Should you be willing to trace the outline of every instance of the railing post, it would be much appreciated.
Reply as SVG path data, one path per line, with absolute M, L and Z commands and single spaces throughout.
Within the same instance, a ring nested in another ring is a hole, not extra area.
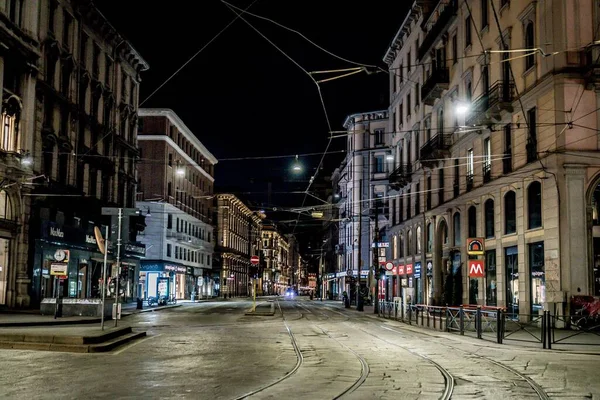
M 408 314 L 408 321 L 409 325 L 412 325 L 412 308 L 410 303 L 409 302 L 407 310 Z
M 459 306 L 459 331 L 461 335 L 464 335 L 464 313 L 463 306 Z
M 476 315 L 476 319 L 475 321 L 477 336 L 478 339 L 482 339 L 482 317 L 481 306 L 477 306 Z
M 543 311 L 542 316 L 542 323 L 541 332 L 543 349 L 547 349 L 547 337 L 546 333 L 547 327 L 547 320 L 546 322 L 547 316 L 546 311 Z
M 503 340 L 503 322 L 504 316 L 502 311 L 499 307 L 496 312 L 496 321 L 497 339 L 497 343 L 502 344 Z
M 546 311 L 547 315 L 547 339 L 548 349 L 552 349 L 552 340 L 553 326 L 552 322 L 553 322 L 551 314 L 550 316 L 550 311 Z
M 430 313 L 428 307 L 429 306 L 425 306 L 425 309 L 427 314 L 426 318 L 427 324 L 428 329 L 430 326 Z

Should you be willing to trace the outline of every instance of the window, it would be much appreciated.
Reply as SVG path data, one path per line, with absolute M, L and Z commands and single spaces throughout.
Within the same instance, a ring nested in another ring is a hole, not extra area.
M 403 233 L 400 233 L 399 238 L 399 251 L 398 258 L 400 258 L 404 257 L 404 237 Z
M 470 104 L 472 97 L 472 83 L 470 80 L 466 82 L 465 89 L 465 97 L 468 103 L 469 102 Z
M 444 202 L 444 179 L 445 181 L 444 175 L 444 171 L 443 166 L 439 169 L 438 176 L 438 184 L 439 188 L 438 193 L 438 200 L 439 204 L 443 204 Z
M 418 107 L 420 104 L 420 99 L 419 101 L 420 95 L 420 87 L 419 82 L 415 82 L 415 107 Z
M 516 196 L 514 191 L 509 191 L 504 197 L 505 234 L 511 234 L 516 232 Z
M 477 233 L 476 220 L 477 211 L 475 206 L 471 206 L 468 210 L 468 237 L 473 238 L 477 237 Z
M 411 64 L 412 60 L 411 56 L 411 52 L 409 51 L 407 54 L 407 73 L 410 73 L 411 71 Z
M 68 182 L 68 174 L 69 166 L 68 168 L 69 162 L 70 154 L 66 152 L 60 151 L 58 158 L 58 180 L 60 184 L 66 185 Z
M 113 64 L 112 59 L 107 55 L 106 54 L 105 61 L 105 71 L 106 69 L 105 76 L 105 84 L 109 87 L 113 86 L 112 78 L 112 74 Z
M 468 151 L 467 149 L 467 170 L 466 181 L 467 191 L 472 189 L 473 187 L 474 175 L 474 154 L 473 149 L 469 149 Z
M 454 163 L 454 177 L 453 190 L 454 198 L 458 197 L 460 193 L 459 179 L 460 173 L 459 160 L 455 158 Z
M 393 242 L 392 253 L 392 257 L 393 259 L 397 259 L 398 257 L 398 238 L 395 234 L 395 236 L 393 236 Z
M 495 228 L 494 223 L 495 225 L 494 217 L 495 219 L 494 205 L 494 201 L 491 199 L 489 199 L 485 202 L 484 207 L 485 231 L 485 238 L 493 238 L 495 235 Z
M 400 104 L 399 107 L 399 124 L 400 128 L 402 126 L 404 121 L 403 104 Z
M 407 118 L 409 118 L 411 114 L 411 94 L 409 93 L 408 92 L 406 100 L 407 108 Z
M 380 173 L 384 172 L 384 157 L 382 156 L 375 156 L 375 173 Z
M 71 48 L 71 41 L 72 35 L 71 33 L 73 17 L 68 13 L 65 11 L 63 15 L 64 16 L 63 25 L 63 33 L 62 44 L 67 50 Z
M 535 107 L 527 111 L 528 137 L 526 147 L 527 158 L 527 162 L 532 162 L 538 159 L 537 149 L 537 132 L 536 123 L 537 125 L 536 116 L 536 109 Z
M 10 152 L 17 150 L 17 119 L 16 114 L 6 108 L 6 104 L 5 103 L 3 111 L 1 115 L 2 119 L 2 136 L 0 144 L 0 150 Z
M 58 6 L 56 0 L 51 0 L 49 6 L 48 13 L 49 11 L 48 22 L 48 31 L 54 34 L 55 24 L 56 10 Z
M 443 220 L 441 224 L 440 223 L 440 228 L 442 243 L 443 245 L 447 245 L 449 242 L 448 233 L 448 229 L 447 225 Z
M 416 158 L 418 161 L 420 154 L 420 149 L 421 145 L 420 138 L 420 131 L 421 130 L 417 129 L 414 131 L 415 141 L 415 147 Z
M 544 242 L 536 242 L 528 245 L 530 277 L 531 311 L 531 315 L 539 315 L 543 309 L 543 304 L 545 301 L 545 295 L 546 291 L 545 284 L 544 246 Z
M 535 36 L 534 25 L 532 21 L 527 21 L 525 28 L 525 49 L 531 50 L 535 48 Z M 525 57 L 525 69 L 526 71 L 533 67 L 535 63 L 535 52 L 531 51 L 531 53 Z
M 169 213 L 168 215 L 167 222 L 167 229 L 172 229 L 173 221 L 173 215 Z
M 465 30 L 465 48 L 471 46 L 472 42 L 472 36 L 471 29 L 470 16 L 469 16 L 465 18 L 464 26 Z
M 444 113 L 443 108 L 440 108 L 438 111 L 438 134 L 443 134 L 444 132 Z
M 21 0 L 9 0 L 9 4 L 8 2 L 9 7 L 8 11 L 9 19 L 18 26 L 21 26 L 22 22 L 23 1 Z
M 407 235 L 407 255 L 409 256 L 413 254 L 414 254 L 413 241 L 413 234 L 412 229 L 409 229 Z
M 427 226 L 427 240 L 426 251 L 427 253 L 431 253 L 432 252 L 433 240 L 433 227 L 432 223 L 428 223 Z
M 416 229 L 416 254 L 421 254 L 422 244 L 421 246 L 422 236 L 422 231 L 421 226 L 418 226 Z
M 456 212 L 453 217 L 453 234 L 454 246 L 460 246 L 461 244 L 461 232 L 460 217 L 460 213 Z
M 1 190 L 3 191 L 0 191 L 0 219 L 8 220 L 12 220 L 13 218 L 12 206 L 11 199 L 5 190 Z
M 87 67 L 87 49 L 88 37 L 85 33 L 81 33 L 81 37 L 79 47 L 80 45 L 79 52 L 79 60 L 82 66 L 85 68 Z
M 458 49 L 457 40 L 457 36 L 455 33 L 452 38 L 452 50 L 453 64 L 457 64 L 458 60 Z
M 92 73 L 95 78 L 98 79 L 99 75 L 100 66 L 99 62 L 100 54 L 100 49 L 98 45 L 94 43 L 93 48 L 92 70 Z
M 431 208 L 431 196 L 432 180 L 431 176 L 429 176 L 427 177 L 426 186 L 427 184 L 426 191 L 425 195 L 426 197 L 426 210 L 430 210 Z
M 382 129 L 378 129 L 376 130 L 375 131 L 375 144 L 378 145 L 384 144 L 384 132 Z
M 392 70 L 391 78 L 392 82 L 392 88 L 393 88 L 392 92 L 395 93 L 397 92 L 397 77 L 395 71 Z
M 97 187 L 98 171 L 95 169 L 90 169 L 89 182 L 89 195 L 92 197 L 96 197 L 97 193 Z
M 483 148 L 484 155 L 483 162 L 483 175 L 484 183 L 491 181 L 491 141 L 489 137 L 484 139 Z
M 409 219 L 411 218 L 411 191 L 409 188 L 406 195 L 407 197 L 407 208 L 406 206 L 407 214 L 406 216 L 408 220 Z
M 512 170 L 512 135 L 511 124 L 507 124 L 504 128 L 504 143 L 503 166 L 503 173 L 506 174 L 510 173 Z
M 487 27 L 488 27 L 489 22 L 488 21 L 488 1 L 490 0 L 481 0 L 481 28 L 482 30 Z
M 399 78 L 401 84 L 403 81 L 403 67 L 404 66 L 400 65 L 399 70 Z
M 167 254 L 166 255 L 167 257 L 171 257 L 172 255 L 172 245 L 169 243 L 167 243 L 166 252 Z
M 490 250 L 485 252 L 485 261 L 486 284 L 486 306 L 497 306 L 497 287 L 496 264 L 496 250 Z
M 420 212 L 420 201 L 421 197 L 420 188 L 420 183 L 418 183 L 416 184 L 415 195 L 416 199 L 415 200 L 415 215 L 418 215 Z
M 530 184 L 527 191 L 528 201 L 528 228 L 533 229 L 538 228 L 542 226 L 542 207 L 541 186 L 540 182 L 535 181 Z

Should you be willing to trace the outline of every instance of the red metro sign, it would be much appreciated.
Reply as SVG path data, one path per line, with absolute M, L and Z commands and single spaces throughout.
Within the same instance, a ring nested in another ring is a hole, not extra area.
M 469 277 L 474 278 L 483 278 L 484 276 L 484 264 L 485 264 L 484 260 L 469 260 L 468 263 L 469 273 Z

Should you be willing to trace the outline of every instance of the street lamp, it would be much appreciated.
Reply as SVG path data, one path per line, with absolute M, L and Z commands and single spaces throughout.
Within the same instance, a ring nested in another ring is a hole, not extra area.
M 293 167 L 293 171 L 297 173 L 301 172 L 302 170 L 302 165 L 299 163 L 298 156 L 297 154 L 295 157 L 295 162 Z
M 468 112 L 470 107 L 469 106 L 468 104 L 463 102 L 458 102 L 455 108 L 457 115 L 464 115 Z

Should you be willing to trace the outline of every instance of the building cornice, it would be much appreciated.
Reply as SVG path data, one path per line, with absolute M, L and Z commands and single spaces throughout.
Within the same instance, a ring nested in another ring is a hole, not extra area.
M 225 193 L 219 193 L 214 196 L 218 199 L 226 200 L 234 204 L 239 206 L 244 214 L 244 215 L 249 216 L 253 215 L 253 213 L 238 197 L 233 194 Z
M 218 160 L 212 154 L 200 141 L 177 115 L 172 109 L 164 108 L 138 108 L 138 116 L 141 117 L 151 116 L 158 117 L 167 117 L 171 123 L 176 126 L 179 131 L 199 150 L 200 150 L 204 157 L 213 164 L 217 164 Z M 142 135 L 138 135 L 138 137 L 144 136 L 143 133 Z
M 343 126 L 346 130 L 350 126 L 351 120 L 357 117 L 362 117 L 363 121 L 367 121 L 371 122 L 376 121 L 383 121 L 389 119 L 389 112 L 386 108 L 385 110 L 380 110 L 367 112 L 357 113 L 351 114 L 346 117 L 344 121 Z M 383 114 L 383 117 L 373 119 L 365 118 L 373 114 Z
M 214 182 L 214 178 L 209 174 L 193 160 L 169 137 L 165 135 L 138 135 L 138 141 L 165 141 L 175 149 L 186 161 L 190 165 L 194 167 L 202 174 L 208 179 L 212 182 Z

